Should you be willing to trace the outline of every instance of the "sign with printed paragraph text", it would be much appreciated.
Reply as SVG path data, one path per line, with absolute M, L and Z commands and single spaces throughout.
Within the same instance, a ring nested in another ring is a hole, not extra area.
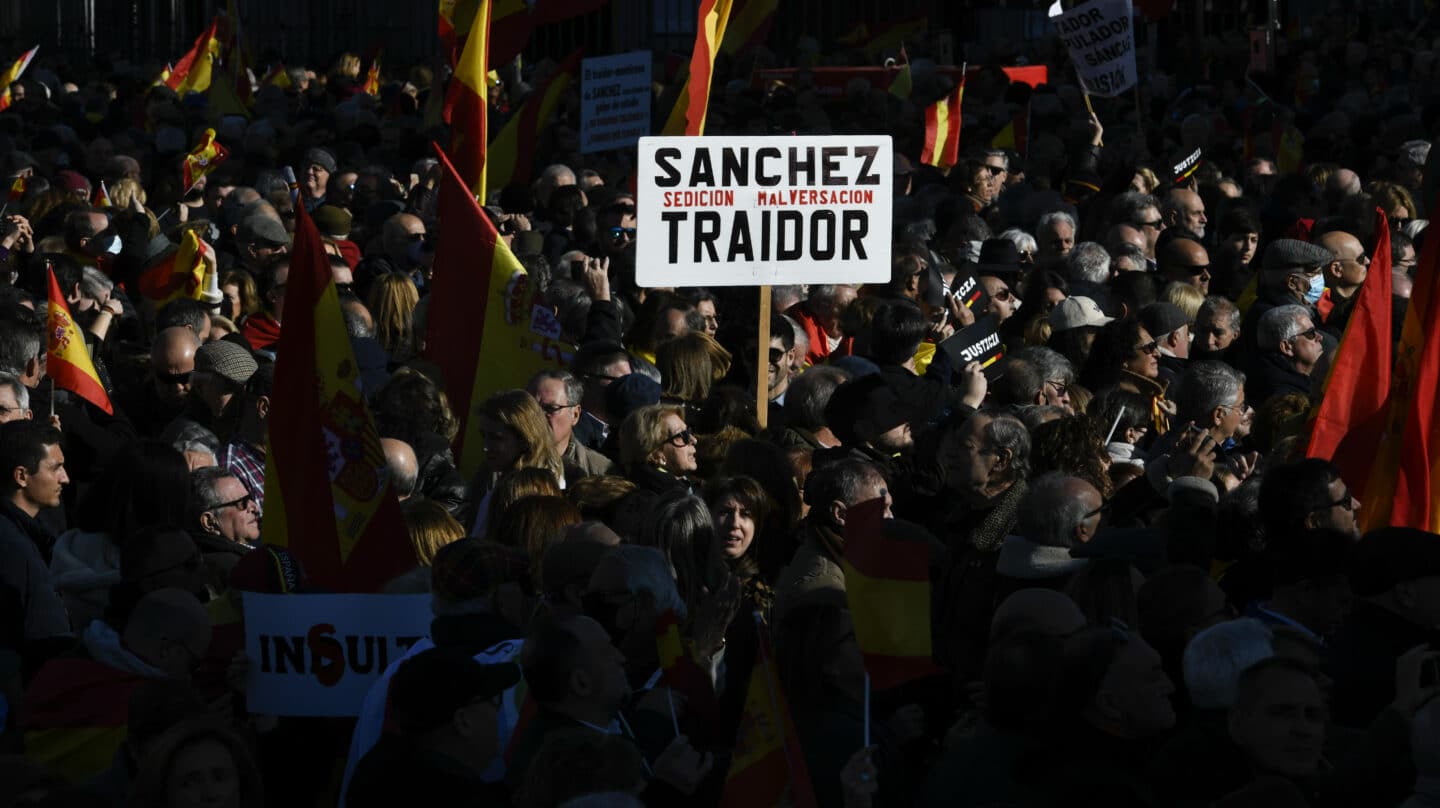
M 646 137 L 639 141 L 637 192 L 636 277 L 640 287 L 719 286 L 811 283 L 879 283 L 890 281 L 893 153 L 890 136 Z
M 1060 13 L 1058 1 L 1050 10 L 1050 18 L 1055 23 L 1060 37 L 1067 47 L 1086 90 L 1091 94 L 1112 97 L 1131 89 L 1137 81 L 1132 0 L 1095 0 Z
M 581 152 L 586 153 L 630 147 L 650 131 L 651 101 L 651 53 L 646 50 L 611 56 L 583 59 L 581 70 Z
M 391 663 L 404 657 L 412 644 L 427 636 L 432 618 L 429 595 L 331 594 L 324 595 L 274 595 L 244 593 L 245 645 L 250 664 L 246 703 L 250 712 L 289 716 L 358 716 L 367 691 Z

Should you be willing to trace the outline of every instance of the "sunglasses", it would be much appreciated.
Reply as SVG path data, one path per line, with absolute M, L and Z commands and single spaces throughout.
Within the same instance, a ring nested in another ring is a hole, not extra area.
M 1111 510 L 1110 503 L 1106 502 L 1099 507 L 1088 512 L 1082 517 L 1082 521 L 1097 515 L 1103 516 L 1108 515 Z
M 1186 267 L 1180 267 L 1187 270 L 1190 275 L 1199 275 L 1207 273 L 1210 269 L 1210 264 L 1204 265 L 1193 265 Z
M 1320 339 L 1317 328 L 1312 326 L 1310 329 L 1298 333 L 1291 339 L 1292 343 L 1295 339 L 1304 338 L 1314 341 L 1319 341 Z
M 665 441 L 678 448 L 693 445 L 698 440 L 692 431 L 688 428 L 667 436 Z
M 1005 173 L 1006 168 L 988 165 L 982 167 L 987 170 L 992 177 Z
M 1009 301 L 1012 297 L 1012 291 L 1008 288 L 1000 288 L 990 295 L 992 298 L 1000 301 Z
M 633 240 L 636 235 L 636 228 L 626 228 L 617 226 L 609 228 L 609 235 L 612 240 L 618 241 L 627 238 Z
M 227 502 L 215 505 L 211 510 L 217 511 L 233 507 L 243 510 L 248 508 L 250 504 L 254 501 L 253 495 L 248 494 L 240 498 Z
M 1159 230 L 1164 229 L 1164 223 L 1163 219 L 1154 219 L 1156 220 L 1139 222 L 1138 227 L 1153 228 Z
M 1158 341 L 1153 340 L 1149 342 L 1138 346 L 1134 350 L 1134 356 L 1139 356 L 1144 354 L 1155 355 L 1159 355 L 1159 348 Z
M 578 405 L 541 404 L 541 408 L 547 416 L 552 416 L 570 408 L 580 406 Z
M 188 385 L 191 383 L 193 372 L 186 372 L 175 374 L 163 372 L 156 370 L 155 375 L 156 380 L 165 384 L 184 385 Z

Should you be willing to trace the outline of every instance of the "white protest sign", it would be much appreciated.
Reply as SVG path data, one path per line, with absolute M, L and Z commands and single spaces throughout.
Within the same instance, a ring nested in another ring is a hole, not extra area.
M 890 278 L 893 156 L 890 136 L 695 137 L 648 137 L 640 139 L 637 170 L 636 278 L 641 287 L 887 282 Z
M 1050 17 L 1055 23 L 1061 38 L 1067 46 L 1086 89 L 1091 94 L 1112 97 L 1120 94 L 1135 86 L 1137 79 L 1134 39 L 1132 0 L 1094 0 L 1058 14 L 1058 3 L 1050 8 Z
M 429 595 L 271 595 L 246 592 L 244 596 L 246 651 L 251 667 L 247 690 L 248 710 L 256 713 L 291 716 L 358 716 L 367 691 L 392 661 L 402 658 L 413 644 L 428 635 L 432 617 Z
M 581 71 L 581 151 L 585 153 L 630 147 L 650 131 L 651 101 L 651 53 L 646 50 L 611 56 L 583 59 Z

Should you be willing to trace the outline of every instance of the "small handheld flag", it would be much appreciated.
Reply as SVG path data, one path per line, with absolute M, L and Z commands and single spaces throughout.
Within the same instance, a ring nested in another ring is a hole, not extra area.
M 96 371 L 82 333 L 72 318 L 52 267 L 47 267 L 48 283 L 47 354 L 47 371 L 54 385 L 71 392 L 109 414 L 113 414 L 113 407 Z
M 9 86 L 18 80 L 33 59 L 40 46 L 36 45 L 23 54 L 19 58 L 10 68 L 0 75 L 0 111 L 7 110 L 13 101 Z
M 188 193 L 200 179 L 209 174 L 228 157 L 228 150 L 215 140 L 216 131 L 208 128 L 202 134 L 199 144 L 185 157 L 183 169 L 183 189 Z
M 92 198 L 91 203 L 93 207 L 100 208 L 107 208 L 113 206 L 107 189 L 103 180 L 98 183 L 92 194 Z

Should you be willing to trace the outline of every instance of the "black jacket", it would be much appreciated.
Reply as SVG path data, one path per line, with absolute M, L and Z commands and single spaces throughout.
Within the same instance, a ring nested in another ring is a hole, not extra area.
M 1296 371 L 1286 358 L 1276 352 L 1267 352 L 1254 360 L 1246 381 L 1246 397 L 1257 409 L 1271 397 L 1296 393 L 1308 396 L 1311 392 L 1311 377 Z

